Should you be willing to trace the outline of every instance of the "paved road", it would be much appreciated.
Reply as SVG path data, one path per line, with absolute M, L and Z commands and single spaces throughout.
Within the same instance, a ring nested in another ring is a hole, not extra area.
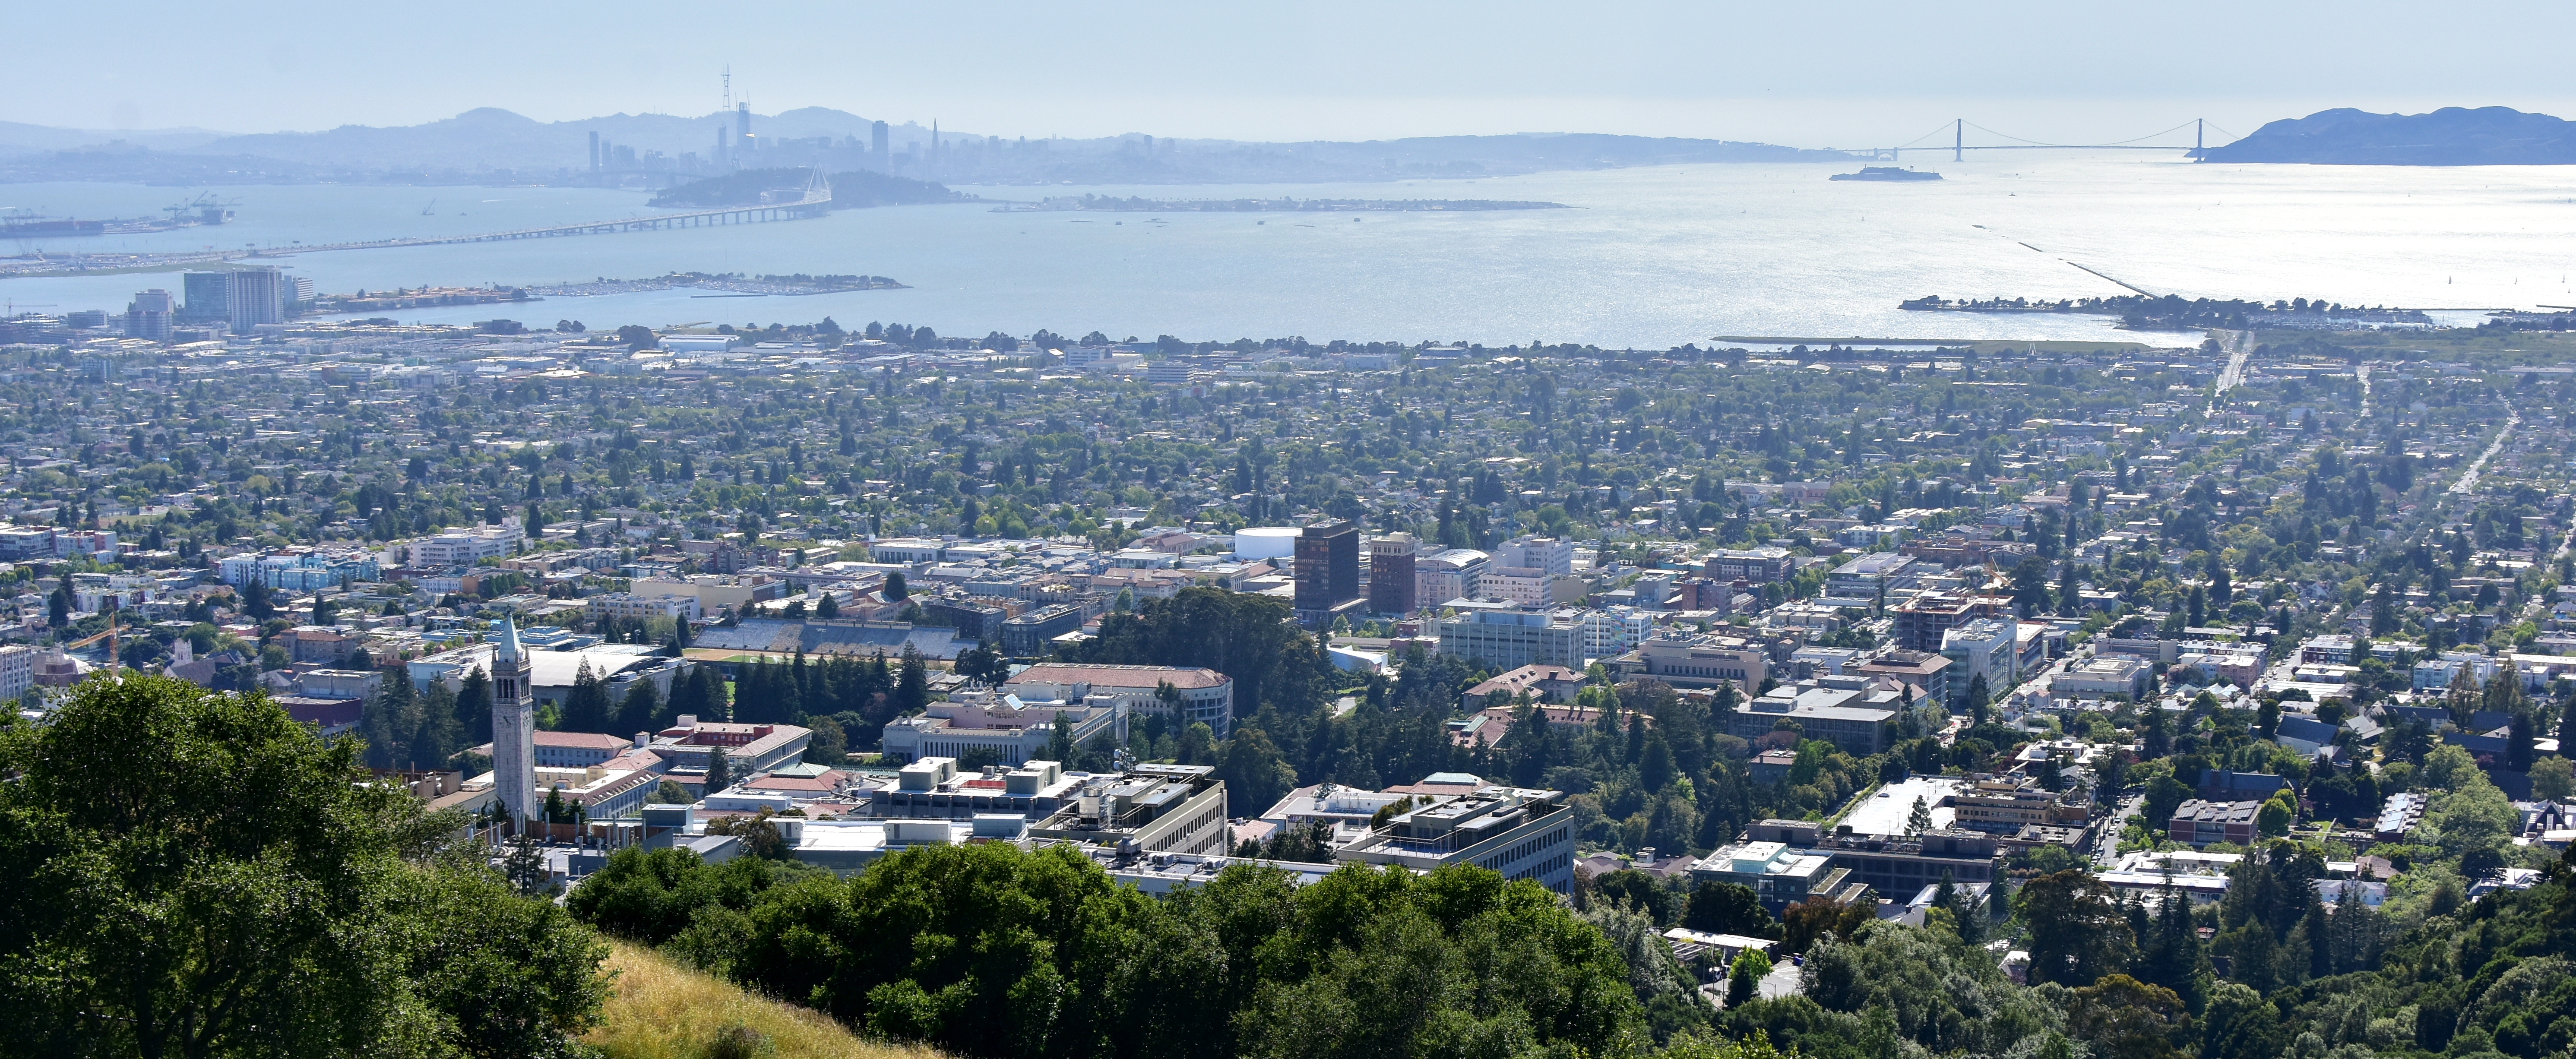
M 1777 999 L 1798 994 L 1802 988 L 1802 968 L 1790 959 L 1784 957 L 1758 985 L 1758 995 L 1764 999 Z
M 2231 358 L 2219 377 L 2208 410 L 2213 413 L 2226 393 L 2243 382 L 2246 364 L 2253 345 L 2251 331 L 2230 331 Z
M 2483 468 L 2507 443 L 2514 429 L 2520 422 L 2519 413 L 2507 402 L 2509 418 L 2492 442 L 2462 476 L 2446 491 L 2453 495 L 2467 496 L 2474 488 L 2482 473 Z
M 2143 795 L 2125 798 L 2104 826 L 2104 830 L 2097 843 L 2094 859 L 2097 865 L 2106 868 L 2115 865 L 2119 860 L 2118 845 L 2127 820 L 2142 809 Z

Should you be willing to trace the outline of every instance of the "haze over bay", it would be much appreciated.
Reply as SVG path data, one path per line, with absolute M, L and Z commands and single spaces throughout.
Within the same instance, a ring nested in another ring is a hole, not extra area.
M 2216 297 L 2323 297 L 2347 303 L 2487 309 L 2566 301 L 2576 257 L 2576 179 L 2558 167 L 2420 168 L 2196 165 L 2158 155 L 2075 154 L 1982 160 L 1908 159 L 1946 179 L 1919 185 L 1832 184 L 1816 165 L 1696 165 L 1353 185 L 964 188 L 998 201 L 1090 192 L 1160 198 L 1324 197 L 1545 199 L 1581 208 L 1520 213 L 1396 214 L 1001 214 L 982 204 L 854 209 L 814 221 L 515 242 L 323 253 L 281 259 L 323 291 L 484 282 L 522 284 L 693 271 L 861 273 L 894 277 L 913 289 L 788 298 L 697 300 L 686 290 L 400 313 L 402 319 L 460 323 L 499 315 L 644 323 L 899 319 L 949 330 L 1058 328 L 1208 338 L 1248 335 L 1663 345 L 1734 335 L 2144 340 L 2191 345 L 2198 336 L 2117 331 L 2097 317 L 1965 317 L 1896 311 L 1896 302 L 1916 295 L 2065 297 L 2127 293 L 2068 261 L 2153 292 Z M 219 236 L 223 247 L 456 234 L 652 214 L 634 190 L 302 186 L 223 188 L 243 205 L 226 228 L 12 246 L 9 250 L 189 250 Z M 47 184 L 6 187 L 6 205 L 86 215 L 146 213 L 180 191 L 124 185 Z M 166 273 L 0 281 L 0 294 L 22 302 L 115 309 L 135 289 L 176 284 Z

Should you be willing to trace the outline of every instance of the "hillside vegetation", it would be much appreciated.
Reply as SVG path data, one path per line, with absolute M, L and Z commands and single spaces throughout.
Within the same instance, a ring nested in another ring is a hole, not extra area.
M 601 1023 L 583 1039 L 612 1059 L 690 1059 L 727 1054 L 771 1056 L 775 1059 L 937 1059 L 941 1054 L 927 1047 L 863 1040 L 819 1012 L 754 995 L 739 987 L 675 963 L 647 947 L 615 942 L 602 970 L 610 977 L 612 993 L 601 1012 Z

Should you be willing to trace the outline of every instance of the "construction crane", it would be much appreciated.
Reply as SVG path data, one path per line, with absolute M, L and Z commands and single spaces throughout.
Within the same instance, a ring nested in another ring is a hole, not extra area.
M 108 612 L 108 626 L 105 631 L 76 641 L 60 645 L 60 649 L 66 652 L 86 647 L 103 640 L 107 641 L 108 647 L 107 667 L 112 674 L 119 668 L 119 646 L 118 637 L 121 630 L 116 622 L 121 610 L 113 609 Z

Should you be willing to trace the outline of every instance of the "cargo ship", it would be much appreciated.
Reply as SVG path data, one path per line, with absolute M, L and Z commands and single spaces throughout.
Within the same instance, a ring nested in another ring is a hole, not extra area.
M 220 201 L 212 193 L 164 208 L 167 218 L 148 217 L 95 220 L 41 216 L 29 210 L 0 215 L 0 239 L 19 239 L 138 234 L 224 224 L 235 216 L 230 207 L 238 203 Z
M 1938 173 L 1918 171 L 1908 168 L 1886 167 L 1865 167 L 1854 173 L 1833 174 L 1829 179 L 1833 181 L 1872 181 L 1891 182 L 1936 181 L 1943 179 Z

